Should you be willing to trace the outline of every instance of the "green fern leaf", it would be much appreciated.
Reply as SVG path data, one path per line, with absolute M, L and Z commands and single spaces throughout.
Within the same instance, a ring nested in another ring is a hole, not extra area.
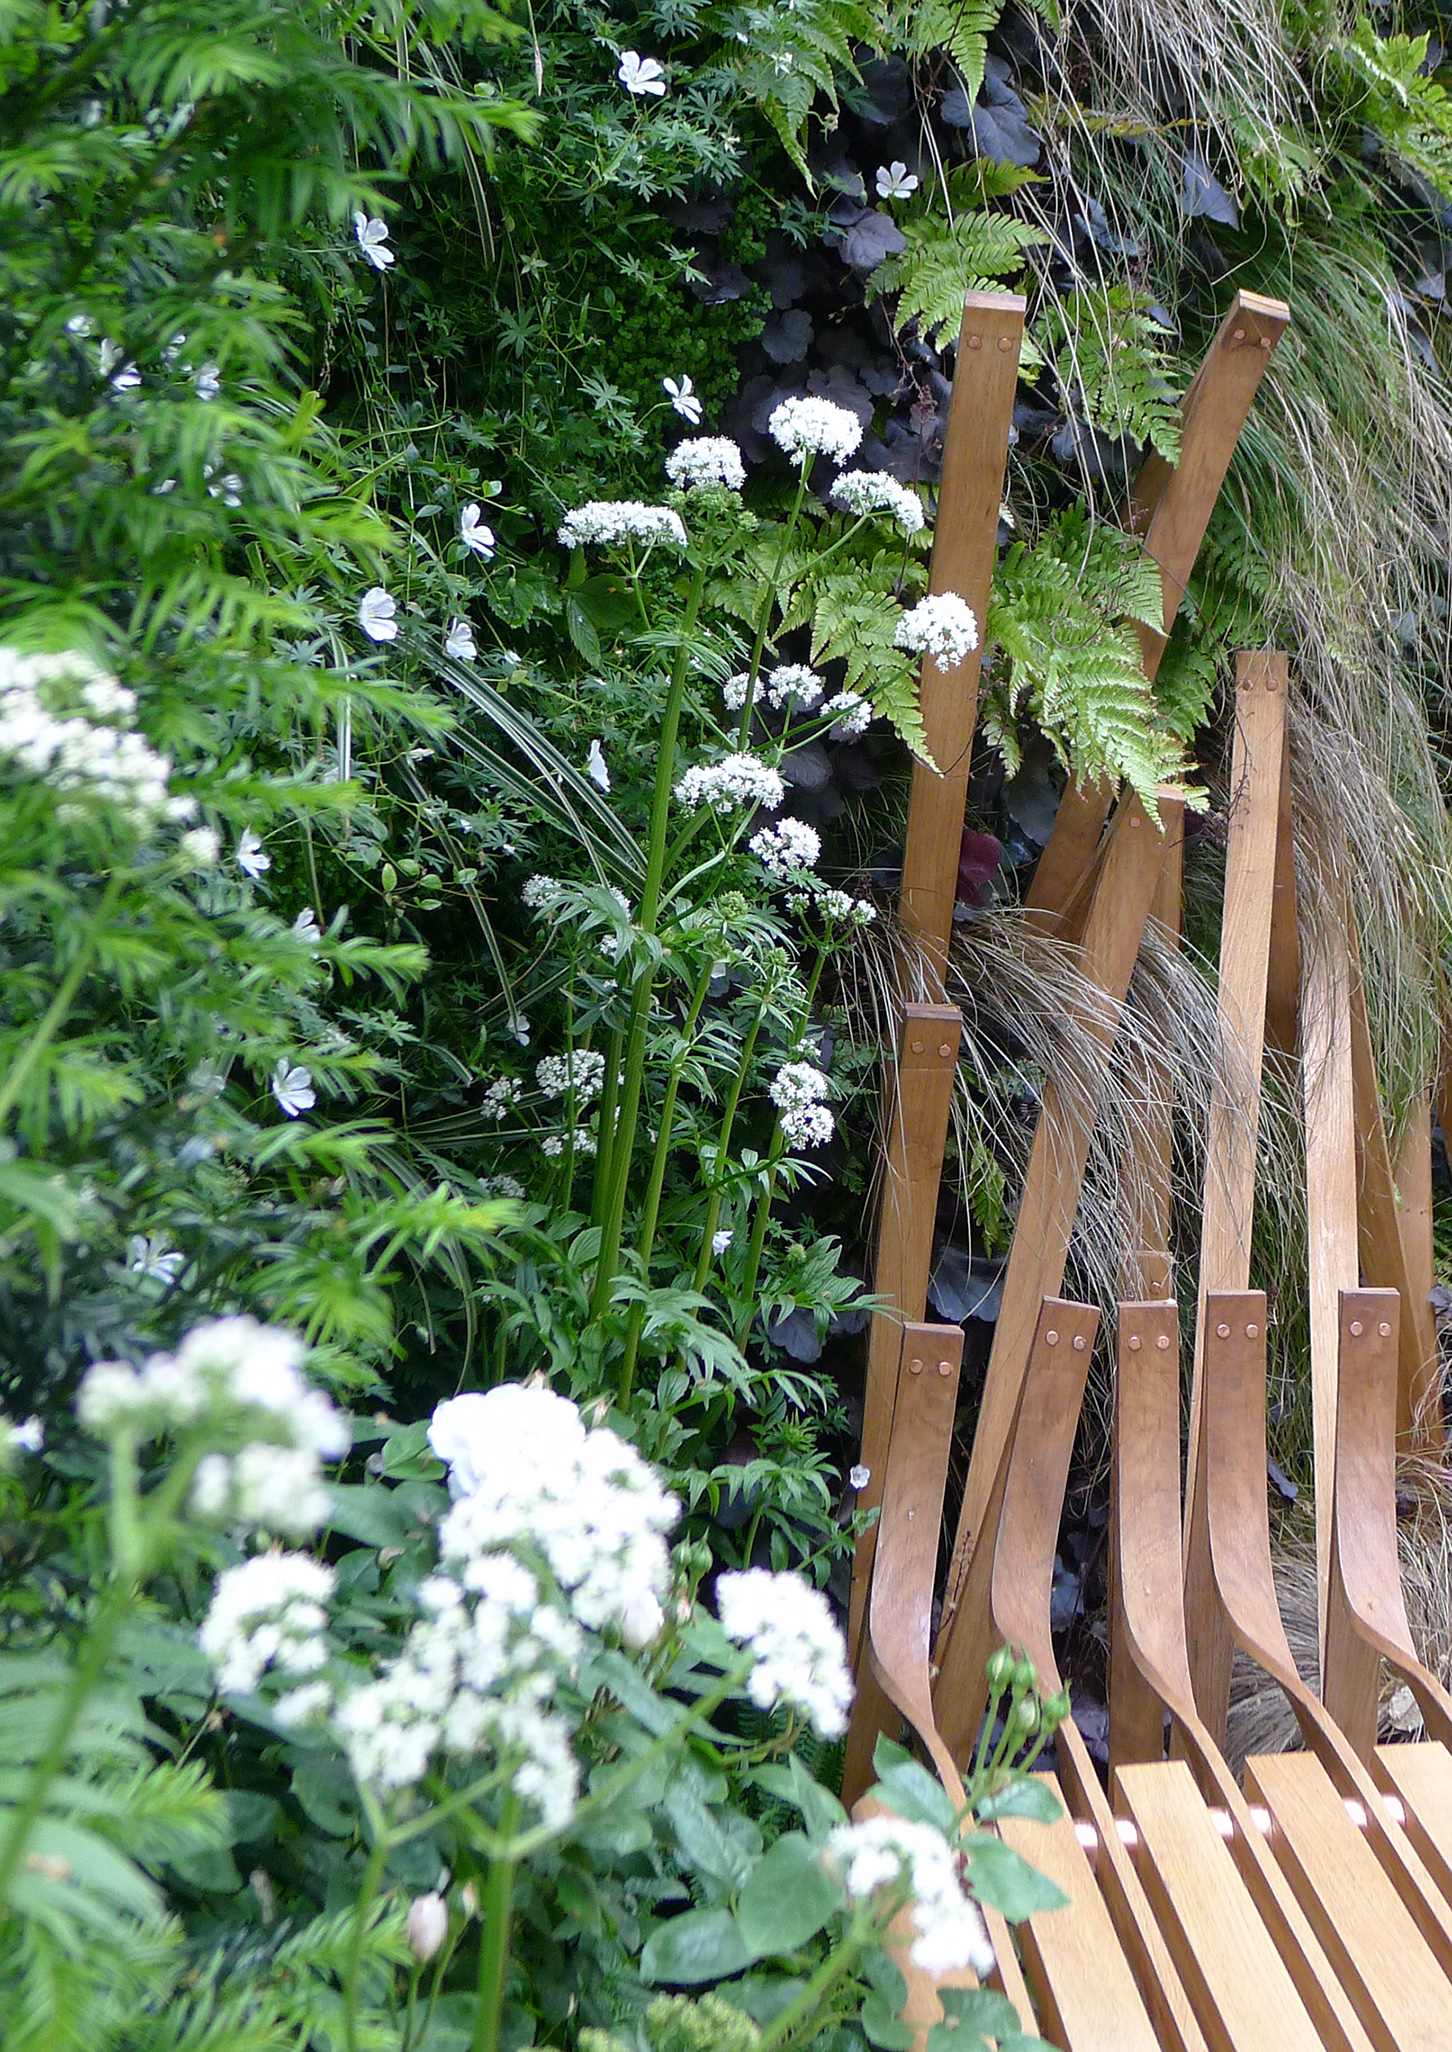
M 967 291 L 988 289 L 995 281 L 1016 274 L 1022 267 L 1024 249 L 1047 240 L 1043 233 L 1007 214 L 966 211 L 950 223 L 936 217 L 920 216 L 902 224 L 908 245 L 904 251 L 882 263 L 868 280 L 870 290 L 880 294 L 896 292 L 899 296 L 893 324 L 899 331 L 915 318 L 925 339 L 931 339 L 945 327 L 958 328 Z

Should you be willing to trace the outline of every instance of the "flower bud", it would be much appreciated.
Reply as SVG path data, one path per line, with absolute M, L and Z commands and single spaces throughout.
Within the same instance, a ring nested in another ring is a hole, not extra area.
M 1021 1697 L 1014 1707 L 1012 1714 L 1012 1720 L 1016 1729 L 1026 1734 L 1031 1734 L 1037 1726 L 1040 1713 L 1038 1699 L 1033 1695 L 1029 1694 Z
M 990 1689 L 994 1695 L 1002 1693 L 1012 1679 L 1015 1667 L 1014 1657 L 1007 1646 L 997 1648 L 987 1662 L 987 1677 Z
M 1035 1690 L 1037 1685 L 1037 1675 L 1033 1664 L 1026 1656 L 1014 1665 L 1012 1683 L 1015 1694 L 1021 1694 Z
M 449 1912 L 444 1898 L 436 1892 L 431 1892 L 414 1899 L 409 1908 L 407 1919 L 407 1931 L 410 1947 L 420 1963 L 426 1964 L 435 1956 L 447 1938 L 449 1926 Z
M 1071 1715 L 1071 1702 L 1069 1692 L 1066 1686 L 1059 1693 L 1044 1700 L 1042 1707 L 1045 1730 L 1051 1733 Z
M 461 1903 L 467 1919 L 472 1919 L 479 1914 L 479 1900 L 478 1893 L 473 1882 L 467 1881 L 461 1891 Z

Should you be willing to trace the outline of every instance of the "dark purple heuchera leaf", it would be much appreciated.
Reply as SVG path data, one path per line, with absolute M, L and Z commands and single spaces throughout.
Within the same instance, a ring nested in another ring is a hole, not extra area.
M 959 901 L 978 909 L 990 902 L 992 897 L 991 885 L 1002 864 L 1003 848 L 998 838 L 992 834 L 965 829 L 962 836 L 957 875 L 957 896 Z
M 992 1258 L 973 1259 L 962 1244 L 949 1240 L 939 1248 L 928 1290 L 928 1301 L 942 1318 L 957 1324 L 973 1318 L 985 1323 L 995 1323 L 1001 1308 L 1003 1261 Z
M 841 144 L 837 143 L 808 151 L 808 162 L 813 176 L 819 184 L 829 190 L 864 203 L 867 196 L 866 183 L 860 170 L 847 156 Z
M 847 230 L 842 243 L 842 255 L 850 268 L 863 273 L 872 271 L 887 258 L 897 254 L 907 247 L 906 238 L 890 215 L 875 209 L 867 212 Z
M 823 398 L 853 413 L 866 431 L 871 426 L 874 410 L 874 401 L 867 389 L 845 366 L 835 365 L 826 371 L 815 369 L 808 374 L 805 387 L 810 395 Z
M 1130 439 L 1108 436 L 1071 416 L 1051 439 L 1050 448 L 1056 459 L 1066 464 L 1077 460 L 1086 477 L 1118 482 L 1125 479 L 1132 464 L 1137 461 L 1137 447 Z
M 902 57 L 893 56 L 871 61 L 862 66 L 860 81 L 846 97 L 852 113 L 868 126 L 887 127 L 910 111 L 913 102 L 913 85 L 908 67 Z
M 774 313 L 767 321 L 760 337 L 761 345 L 769 360 L 783 365 L 804 360 L 813 340 L 813 326 L 810 316 L 800 308 Z
M 770 293 L 773 307 L 780 309 L 791 306 L 805 295 L 808 279 L 807 266 L 801 251 L 779 232 L 773 231 L 767 238 L 765 255 L 754 268 L 754 274 Z
M 1059 792 L 1050 774 L 1051 755 L 1047 749 L 1026 747 L 1024 760 L 1018 772 L 1003 785 L 1003 798 L 1010 817 L 1030 840 L 1041 846 L 1046 844 L 1051 834 L 1059 803 Z
M 701 280 L 692 280 L 691 289 L 696 298 L 707 306 L 721 305 L 743 298 L 750 291 L 750 280 L 738 262 L 703 252 L 697 259 L 696 267 L 702 274 Z
M 819 1359 L 823 1350 L 823 1343 L 817 1334 L 815 1318 L 812 1314 L 798 1307 L 771 1323 L 767 1331 L 768 1338 L 773 1345 L 781 1348 L 794 1359 L 803 1363 L 812 1363 Z
M 667 209 L 667 216 L 673 223 L 693 234 L 718 236 L 727 227 L 734 213 L 734 203 L 721 194 L 714 194 L 698 200 L 676 202 Z
M 1183 158 L 1183 180 L 1178 202 L 1186 217 L 1206 219 L 1234 229 L 1240 224 L 1238 208 L 1232 196 L 1211 173 L 1202 154 L 1196 149 L 1190 149 Z
M 786 753 L 780 765 L 782 775 L 795 789 L 814 794 L 822 791 L 832 780 L 833 768 L 832 761 L 820 741 L 811 741 Z
M 935 415 L 931 424 L 923 422 L 918 433 L 895 417 L 888 422 L 880 439 L 872 435 L 866 439 L 856 461 L 863 468 L 881 472 L 904 484 L 937 483 L 941 474 L 942 435 L 940 423 Z

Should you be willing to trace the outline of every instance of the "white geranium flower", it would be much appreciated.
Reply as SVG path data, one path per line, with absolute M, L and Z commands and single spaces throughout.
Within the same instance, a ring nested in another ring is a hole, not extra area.
M 508 1021 L 508 1030 L 520 1046 L 527 1046 L 530 1042 L 532 1027 L 529 1019 L 522 1011 L 511 1015 Z
M 472 626 L 468 621 L 456 618 L 451 621 L 444 645 L 446 655 L 457 660 L 474 661 L 478 655 Z
M 491 559 L 495 550 L 495 540 L 492 530 L 482 521 L 480 505 L 471 502 L 462 509 L 460 520 L 460 538 L 466 548 L 486 561 Z
M 692 380 L 687 374 L 678 382 L 669 376 L 662 380 L 663 387 L 670 397 L 673 409 L 693 425 L 699 425 L 703 412 L 702 402 L 694 392 Z
M 322 938 L 314 910 L 310 907 L 306 907 L 296 916 L 291 929 L 294 937 L 316 949 L 316 945 Z
M 13 1447 L 32 1454 L 42 1452 L 45 1442 L 45 1426 L 39 1415 L 32 1415 L 22 1423 L 10 1428 L 10 1442 Z
M 880 198 L 908 198 L 917 189 L 920 181 L 916 174 L 909 173 L 906 164 L 901 160 L 894 160 L 889 166 L 878 166 L 876 174 L 876 191 Z
M 718 1258 L 728 1250 L 732 1243 L 734 1236 L 733 1229 L 725 1228 L 715 1232 L 712 1237 L 712 1255 Z
M 194 379 L 194 389 L 198 398 L 205 401 L 211 401 L 219 394 L 221 387 L 219 366 L 214 363 L 203 364 Z
M 365 593 L 359 604 L 358 623 L 364 633 L 376 643 L 390 642 L 397 638 L 396 601 L 382 586 L 374 586 Z
M 632 96 L 662 96 L 667 92 L 663 67 L 653 58 L 643 58 L 634 51 L 624 51 L 616 75 L 621 84 Z
M 185 1259 L 182 1253 L 171 1248 L 161 1236 L 132 1235 L 128 1241 L 127 1267 L 130 1273 L 169 1285 L 174 1283 Z
M 236 863 L 247 875 L 255 880 L 261 877 L 271 866 L 271 858 L 265 852 L 262 841 L 254 831 L 247 829 L 240 835 L 235 852 Z
M 848 1481 L 849 1485 L 855 1492 L 859 1492 L 866 1488 L 871 1478 L 871 1470 L 866 1466 L 860 1463 L 854 1465 L 849 1472 Z
M 316 1093 L 312 1086 L 311 1072 L 305 1067 L 289 1065 L 286 1057 L 279 1057 L 271 1083 L 272 1092 L 279 1106 L 287 1117 L 294 1118 L 316 1105 Z
M 397 261 L 395 253 L 388 245 L 388 226 L 381 218 L 370 218 L 358 210 L 352 217 L 356 239 L 365 258 L 376 270 L 385 271 Z
M 603 792 L 609 792 L 611 785 L 610 774 L 604 758 L 602 743 L 596 738 L 591 740 L 587 754 L 586 770 L 589 777 Z

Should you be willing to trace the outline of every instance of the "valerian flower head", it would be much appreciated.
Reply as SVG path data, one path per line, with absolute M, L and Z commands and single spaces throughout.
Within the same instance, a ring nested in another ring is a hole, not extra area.
M 672 509 L 633 501 L 590 502 L 568 514 L 558 530 L 558 539 L 563 546 L 605 545 L 634 540 L 652 546 L 658 543 L 681 549 L 687 548 L 688 538 L 679 514 Z
M 888 513 L 903 534 L 910 535 L 923 530 L 925 518 L 921 501 L 915 493 L 884 473 L 857 470 L 843 473 L 833 483 L 829 495 L 832 505 L 861 518 L 877 511 Z
M 399 627 L 396 619 L 397 605 L 395 599 L 381 586 L 370 587 L 359 602 L 358 623 L 364 633 L 375 643 L 391 642 L 397 638 Z
M 981 1910 L 962 1888 L 956 1854 L 942 1833 L 931 1826 L 887 1814 L 836 1828 L 827 1842 L 827 1858 L 838 1871 L 847 1894 L 855 1900 L 871 1898 L 881 1889 L 907 1883 L 909 1914 L 917 1935 L 910 1949 L 913 1964 L 936 1976 L 970 1967 L 981 1976 L 993 1969 L 994 1957 Z
M 749 849 L 772 875 L 781 881 L 795 878 L 818 861 L 821 853 L 820 836 L 810 826 L 788 817 L 760 830 L 748 842 Z
M 640 56 L 636 51 L 624 51 L 616 75 L 621 85 L 633 96 L 662 96 L 667 90 L 663 68 L 656 59 Z
M 598 1144 L 595 1134 L 586 1127 L 576 1127 L 571 1133 L 549 1133 L 540 1141 L 541 1153 L 551 1159 L 560 1159 L 569 1151 L 577 1158 L 592 1158 L 596 1153 Z
M 675 786 L 674 794 L 678 802 L 692 810 L 707 807 L 723 815 L 747 807 L 776 811 L 785 799 L 785 785 L 779 773 L 756 757 L 735 752 L 714 765 L 696 765 L 687 769 Z
M 673 410 L 693 425 L 699 424 L 703 411 L 702 402 L 694 390 L 691 378 L 684 374 L 680 381 L 667 377 L 662 380 L 662 384 L 670 399 Z
M 540 872 L 527 879 L 521 890 L 521 900 L 527 908 L 536 911 L 549 911 L 558 905 L 565 887 L 556 879 Z
M 855 414 L 826 400 L 812 397 L 793 397 L 782 402 L 771 414 L 768 423 L 769 432 L 782 450 L 800 467 L 804 467 L 822 453 L 839 464 L 856 451 L 862 441 L 862 426 Z
M 821 699 L 824 687 L 822 679 L 805 664 L 783 664 L 775 667 L 765 679 L 764 694 L 769 704 L 778 709 L 794 706 L 800 710 L 810 710 Z
M 460 539 L 465 549 L 479 556 L 486 561 L 491 559 L 495 551 L 495 539 L 492 529 L 483 522 L 480 504 L 471 502 L 463 507 L 460 518 Z
M 824 1101 L 830 1088 L 826 1075 L 812 1064 L 798 1061 L 785 1064 L 774 1077 L 767 1093 L 780 1112 L 783 1135 L 793 1147 L 810 1147 L 825 1144 L 835 1132 L 835 1122 Z
M 943 593 L 926 597 L 901 616 L 894 634 L 894 645 L 908 651 L 932 656 L 939 672 L 945 674 L 962 662 L 978 644 L 977 621 L 971 609 L 958 594 Z
M 683 492 L 712 486 L 738 492 L 745 482 L 744 466 L 739 446 L 728 437 L 708 436 L 686 439 L 680 442 L 666 459 L 665 470 L 670 483 Z
M 494 1080 L 483 1092 L 480 1115 L 497 1123 L 503 1120 L 509 1110 L 519 1103 L 524 1087 L 519 1078 L 502 1076 Z
M 565 1096 L 573 1088 L 578 1105 L 588 1104 L 603 1088 L 606 1066 L 605 1055 L 594 1050 L 576 1049 L 565 1055 L 544 1057 L 536 1066 L 536 1081 L 545 1098 L 554 1099 Z
M 835 1738 L 845 1730 L 853 1692 L 843 1640 L 824 1595 L 796 1575 L 753 1568 L 743 1573 L 723 1573 L 716 1584 L 719 1619 L 728 1637 L 753 1653 L 755 1664 L 745 1686 L 752 1701 L 764 1710 L 785 1699 L 803 1710 L 821 1737 Z
M 828 699 L 822 709 L 824 714 L 833 716 L 833 723 L 828 731 L 830 738 L 845 741 L 860 737 L 871 725 L 873 714 L 871 704 L 859 694 L 850 690 L 843 690 Z
M 309 1555 L 268 1552 L 228 1569 L 221 1575 L 198 1636 L 201 1648 L 217 1670 L 218 1686 L 226 1694 L 251 1694 L 269 1667 L 292 1676 L 315 1674 L 327 1661 L 325 1606 L 335 1591 L 335 1570 Z
M 396 254 L 388 245 L 388 226 L 381 218 L 368 216 L 360 210 L 353 214 L 354 233 L 362 254 L 370 265 L 381 272 L 389 269 L 396 260 Z

